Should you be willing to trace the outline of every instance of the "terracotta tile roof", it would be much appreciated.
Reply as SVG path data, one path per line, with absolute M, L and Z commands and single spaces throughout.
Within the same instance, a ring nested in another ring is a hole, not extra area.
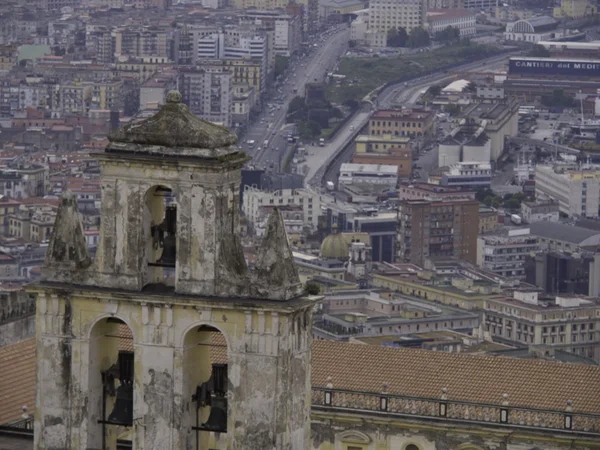
M 326 341 L 314 341 L 312 356 L 312 386 L 326 387 L 327 377 L 331 376 L 334 388 L 373 392 L 381 392 L 385 383 L 389 383 L 388 392 L 405 395 L 438 398 L 443 387 L 447 387 L 449 399 L 496 404 L 501 403 L 503 394 L 508 393 L 510 405 L 560 410 L 565 410 L 568 400 L 573 400 L 573 411 L 600 413 L 600 366 L 576 365 L 546 361 L 470 355 L 413 349 L 394 348 Z
M 36 348 L 35 339 L 29 339 L 12 345 L 0 347 L 0 367 L 2 368 L 0 376 L 0 424 L 4 424 L 10 422 L 20 419 L 23 412 L 21 406 L 28 405 L 30 415 L 35 405 L 35 394 Z

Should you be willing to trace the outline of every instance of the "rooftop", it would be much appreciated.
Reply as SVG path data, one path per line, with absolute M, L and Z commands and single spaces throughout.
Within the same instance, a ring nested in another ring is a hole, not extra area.
M 379 110 L 371 115 L 371 120 L 376 119 L 380 119 L 397 118 L 415 120 L 426 120 L 433 116 L 434 112 L 430 110 L 418 109 L 402 109 L 400 110 Z
M 35 388 L 36 352 L 35 339 L 29 339 L 16 344 L 0 347 L 0 367 L 2 367 L 2 376 L 0 376 L 0 424 L 4 424 L 11 421 L 18 420 L 21 416 L 22 412 L 21 407 L 27 405 L 32 411 L 35 405 Z
M 580 245 L 594 245 L 593 241 L 589 244 L 585 241 L 591 238 L 595 238 L 594 240 L 600 240 L 600 231 L 590 229 L 556 222 L 543 221 L 530 224 L 530 230 L 531 234 L 545 238 L 550 239 L 568 242 Z
M 463 17 L 476 16 L 475 12 L 459 9 L 428 9 L 426 13 L 428 22 L 440 20 L 445 20 Z

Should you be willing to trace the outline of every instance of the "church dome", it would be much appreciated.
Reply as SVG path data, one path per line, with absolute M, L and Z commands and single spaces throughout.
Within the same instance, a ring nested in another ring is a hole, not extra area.
M 341 234 L 334 231 L 334 233 L 326 237 L 323 241 L 320 248 L 320 254 L 322 258 L 333 259 L 347 259 L 349 255 L 349 248 L 348 243 Z

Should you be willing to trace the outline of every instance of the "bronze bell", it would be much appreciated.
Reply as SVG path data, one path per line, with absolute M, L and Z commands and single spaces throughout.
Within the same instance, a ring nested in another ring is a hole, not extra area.
M 227 401 L 226 397 L 213 396 L 212 401 L 212 405 L 210 410 L 210 414 L 208 420 L 202 424 L 202 428 L 212 431 L 217 432 L 227 432 Z
M 160 224 L 159 229 L 165 233 L 166 233 L 162 241 L 163 251 L 160 257 L 154 264 L 167 267 L 175 267 L 176 263 L 176 241 L 177 219 L 177 208 L 175 205 L 171 205 L 166 208 L 165 217 L 162 223 Z
M 108 421 L 117 424 L 128 426 L 133 425 L 133 385 L 130 383 L 124 383 L 117 387 L 115 404 L 113 409 L 108 418 Z

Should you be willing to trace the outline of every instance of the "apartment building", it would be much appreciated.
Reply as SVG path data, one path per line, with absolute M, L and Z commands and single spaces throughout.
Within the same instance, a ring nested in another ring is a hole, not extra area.
M 491 163 L 473 162 L 458 162 L 441 171 L 441 176 L 438 183 L 444 186 L 457 187 L 471 189 L 485 188 L 491 186 L 492 174 Z M 436 177 L 431 177 L 432 182 Z
M 259 222 L 261 214 L 261 206 L 266 206 L 271 205 L 276 206 L 299 205 L 302 209 L 302 219 L 305 226 L 309 227 L 313 230 L 317 230 L 318 218 L 321 214 L 321 199 L 318 193 L 310 189 L 285 189 L 272 192 L 266 192 L 247 185 L 243 195 L 243 205 L 242 209 L 249 223 L 254 224 Z
M 513 294 L 513 298 L 492 298 L 484 300 L 484 309 L 483 324 L 484 330 L 489 332 L 494 340 L 520 346 L 539 347 L 544 353 L 552 349 L 558 349 L 594 359 L 600 363 L 600 299 L 578 295 L 560 294 L 553 298 L 540 298 L 538 292 L 517 290 Z
M 446 200 L 462 200 L 464 199 L 475 200 L 475 192 L 453 187 L 441 186 L 434 184 L 414 182 L 405 182 L 400 187 L 398 191 L 399 200 Z
M 368 135 L 383 135 L 390 134 L 394 136 L 407 137 L 431 137 L 435 132 L 435 112 L 428 110 L 417 108 L 412 109 L 392 110 L 379 110 L 372 114 L 369 123 Z
M 352 158 L 352 162 L 356 164 L 379 164 L 397 166 L 398 170 L 397 172 L 399 177 L 407 178 L 411 176 L 413 164 L 413 153 L 410 144 L 410 138 L 394 136 L 388 134 L 379 136 L 367 135 L 360 135 L 355 138 L 355 152 Z
M 234 83 L 233 88 L 232 113 L 232 122 L 240 124 L 246 124 L 249 120 L 251 111 L 256 103 L 256 92 L 255 88 L 245 83 Z
M 114 38 L 114 47 L 115 55 L 120 56 L 145 57 L 168 57 L 168 37 L 166 31 L 156 27 L 143 27 L 138 29 L 126 27 L 126 28 L 117 29 L 113 34 Z
M 115 41 L 112 35 L 112 31 L 109 27 L 101 26 L 88 25 L 86 32 L 86 48 L 95 54 L 96 60 L 99 64 L 109 64 L 114 61 L 115 45 Z
M 569 216 L 578 216 L 592 218 L 598 218 L 600 199 L 600 168 L 593 167 L 582 169 L 574 166 L 554 165 L 542 165 L 538 164 L 535 169 L 536 191 L 536 197 L 556 200 L 559 205 L 559 211 Z
M 86 114 L 89 108 L 93 89 L 93 83 L 89 82 L 72 82 L 70 83 L 62 84 L 60 87 L 60 111 L 64 113 L 75 113 Z
M 96 109 L 104 110 L 123 109 L 123 80 L 111 80 L 109 81 L 94 82 L 92 89 L 90 102 L 90 106 Z
M 475 263 L 477 256 L 477 239 L 479 223 L 479 202 L 474 200 L 427 201 L 422 200 L 407 200 L 399 202 L 398 210 L 397 261 L 422 265 L 429 259 L 453 257 Z
M 231 126 L 231 117 L 233 93 L 232 73 L 227 70 L 192 68 L 181 68 L 178 83 L 183 102 L 190 108 L 191 112 L 205 120 L 220 124 L 227 127 Z
M 372 0 L 369 4 L 370 11 L 369 16 L 369 29 L 373 31 L 382 32 L 387 32 L 391 28 L 404 28 L 409 34 L 412 29 L 420 27 L 425 27 L 426 22 L 427 0 Z
M 525 262 L 527 257 L 539 250 L 538 238 L 530 233 L 529 227 L 523 229 L 502 230 L 492 234 L 480 235 L 477 239 L 477 265 L 484 269 L 505 277 L 525 278 Z
M 476 34 L 476 13 L 471 11 L 458 9 L 427 9 L 427 20 L 428 32 L 433 36 L 449 27 L 453 27 L 458 29 L 460 33 L 460 37 L 467 37 Z

